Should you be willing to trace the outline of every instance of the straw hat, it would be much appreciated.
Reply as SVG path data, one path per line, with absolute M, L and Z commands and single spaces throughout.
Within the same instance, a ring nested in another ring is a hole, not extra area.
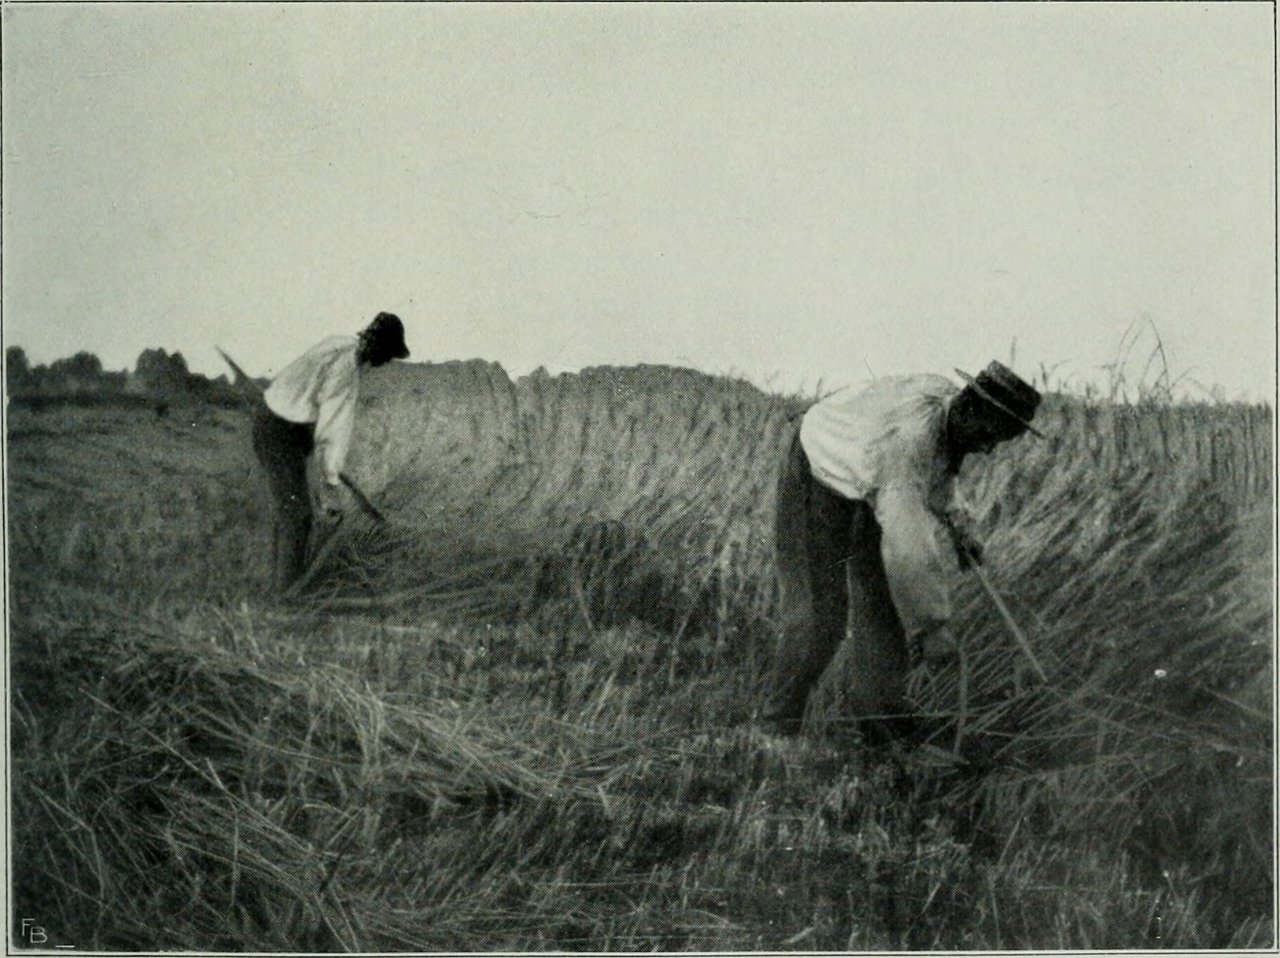
M 1034 435 L 1043 438 L 1042 434 L 1030 423 L 1041 400 L 1039 392 L 998 361 L 993 361 L 976 378 L 956 368 L 956 373 L 965 380 L 972 391 L 988 403 L 1016 420 Z

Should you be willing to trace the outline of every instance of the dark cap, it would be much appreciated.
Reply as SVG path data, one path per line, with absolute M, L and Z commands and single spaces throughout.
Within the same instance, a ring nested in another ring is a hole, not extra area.
M 1015 419 L 1034 435 L 1043 438 L 1042 434 L 1030 423 L 1041 400 L 1039 392 L 998 361 L 992 361 L 975 379 L 959 369 L 955 370 L 968 384 L 968 388 L 989 404 Z
M 399 317 L 389 312 L 379 312 L 361 335 L 371 345 L 375 345 L 390 354 L 393 358 L 406 359 L 410 354 L 405 341 L 403 324 Z

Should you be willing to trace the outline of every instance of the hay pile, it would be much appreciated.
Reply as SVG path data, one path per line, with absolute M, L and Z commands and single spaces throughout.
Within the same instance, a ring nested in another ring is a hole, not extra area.
M 989 599 L 970 578 L 959 593 L 958 620 L 969 663 L 963 693 L 957 668 L 915 675 L 918 709 L 933 716 L 933 742 L 966 756 L 971 764 L 938 785 L 947 802 L 967 808 L 995 847 L 1007 847 L 1019 829 L 1093 849 L 1123 848 L 1148 875 L 1191 874 L 1202 894 L 1230 902 L 1243 914 L 1266 911 L 1273 886 L 1273 729 L 1271 672 L 1273 616 L 1268 583 L 1242 545 L 1254 537 L 1236 529 L 1238 511 L 1205 482 L 1151 474 L 1114 476 L 1107 482 L 1091 482 L 1081 469 L 1044 484 L 1013 518 L 988 529 L 990 572 L 996 588 L 1009 600 L 1048 676 L 1048 686 L 1039 686 L 1025 656 Z M 835 691 L 827 714 L 840 714 Z
M 20 914 L 59 915 L 58 938 L 90 949 L 174 949 L 357 950 L 378 935 L 394 937 L 396 920 L 366 883 L 368 875 L 384 872 L 380 854 L 438 822 L 516 801 L 555 802 L 583 797 L 572 773 L 534 739 L 483 723 L 444 698 L 406 704 L 376 693 L 359 676 L 335 667 L 264 666 L 212 645 L 162 634 L 142 620 L 118 617 L 112 626 L 47 617 L 16 623 L 13 669 L 14 896 Z M 425 916 L 413 913 L 402 919 L 419 928 Z

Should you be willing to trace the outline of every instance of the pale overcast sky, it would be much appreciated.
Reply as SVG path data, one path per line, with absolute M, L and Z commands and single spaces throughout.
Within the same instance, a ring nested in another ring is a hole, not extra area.
M 1175 369 L 1236 396 L 1273 397 L 1276 365 L 1273 13 L 1270 3 L 674 5 L 5 4 L 3 10 L 3 334 L 39 364 L 86 349 L 122 370 L 147 346 L 180 350 L 199 372 L 222 373 L 216 342 L 256 373 L 273 373 L 321 336 L 360 329 L 381 308 L 403 316 L 415 359 L 491 358 L 515 373 L 606 363 L 669 363 L 743 374 L 781 389 L 858 381 L 872 374 L 978 368 L 1016 346 L 1016 368 L 1057 367 L 1059 377 L 1088 378 L 1120 354 L 1125 329 L 1151 318 Z M 1149 335 L 1133 349 L 1136 374 L 1155 344 Z

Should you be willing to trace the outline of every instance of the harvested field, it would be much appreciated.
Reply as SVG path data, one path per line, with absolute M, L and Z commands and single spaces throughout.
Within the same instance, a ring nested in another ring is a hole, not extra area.
M 285 606 L 264 595 L 266 520 L 243 411 L 195 404 L 168 413 L 102 408 L 10 409 L 8 443 L 15 896 L 19 909 L 80 948 L 209 950 L 799 950 L 1269 947 L 1273 944 L 1273 412 L 1266 407 L 1103 404 L 1051 395 L 1037 421 L 1047 441 L 1021 441 L 968 464 L 961 481 L 987 545 L 987 572 L 1051 682 L 1031 682 L 1029 658 L 973 577 L 956 593 L 969 670 L 914 675 L 913 690 L 939 748 L 965 756 L 962 765 L 893 767 L 864 752 L 841 712 L 841 662 L 819 694 L 805 742 L 781 746 L 749 729 L 773 639 L 772 492 L 778 458 L 804 400 L 770 395 L 742 382 L 657 366 L 510 379 L 494 364 L 393 366 L 370 375 L 351 472 L 392 521 L 389 531 L 353 519 L 304 601 Z

